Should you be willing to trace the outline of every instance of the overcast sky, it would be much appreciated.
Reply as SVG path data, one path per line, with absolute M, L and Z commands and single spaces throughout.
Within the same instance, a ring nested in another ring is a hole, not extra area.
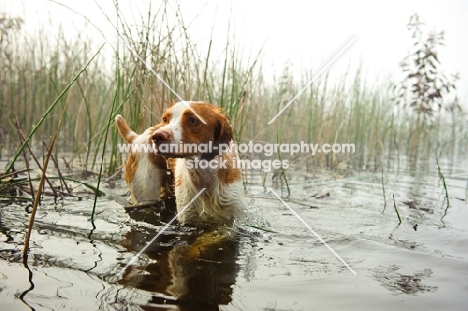
M 460 95 L 465 104 L 468 100 L 468 17 L 468 1 L 461 0 L 439 1 L 418 0 L 368 1 L 292 1 L 257 1 L 253 0 L 221 1 L 183 0 L 180 4 L 184 19 L 187 23 L 191 21 L 189 32 L 200 48 L 206 47 L 213 31 L 214 52 L 221 54 L 224 46 L 229 26 L 245 56 L 255 55 L 263 45 L 263 68 L 280 72 L 286 61 L 297 70 L 306 67 L 313 67 L 316 72 L 335 56 L 351 39 L 356 39 L 328 69 L 333 73 L 343 72 L 349 66 L 361 63 L 370 81 L 378 76 L 391 75 L 399 70 L 398 64 L 405 57 L 411 44 L 411 38 L 406 26 L 410 16 L 417 12 L 429 30 L 446 31 L 446 47 L 440 49 L 440 59 L 446 73 L 459 72 L 462 78 L 458 83 Z M 59 23 L 72 34 L 77 29 L 83 32 L 84 18 L 51 1 L 43 0 L 0 0 L 0 11 L 23 17 L 26 23 L 25 28 L 31 31 L 38 25 L 56 27 Z M 86 16 L 105 33 L 111 34 L 113 29 L 93 0 L 56 0 Z M 132 24 L 140 20 L 140 16 L 147 12 L 148 1 L 120 0 L 119 4 L 128 23 Z M 100 0 L 99 4 L 111 17 L 114 10 L 113 0 Z M 95 32 L 93 36 L 98 44 L 105 41 L 97 31 L 88 27 L 88 31 Z M 153 1 L 153 6 L 158 7 L 161 1 Z M 169 1 L 170 6 L 175 7 L 177 2 Z

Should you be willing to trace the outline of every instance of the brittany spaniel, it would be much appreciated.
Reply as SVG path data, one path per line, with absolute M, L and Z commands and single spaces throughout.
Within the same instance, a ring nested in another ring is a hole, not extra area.
M 162 117 L 162 121 L 153 133 L 152 138 L 160 155 L 169 158 L 176 158 L 174 171 L 175 183 L 175 197 L 180 222 L 187 224 L 210 223 L 231 223 L 241 210 L 247 207 L 242 181 L 241 171 L 237 166 L 237 151 L 233 142 L 233 132 L 228 119 L 219 109 L 205 102 L 178 102 L 166 110 Z M 196 195 L 200 194 L 195 200 L 191 202 Z M 202 188 L 206 189 L 199 194 Z M 186 210 L 182 211 L 187 206 Z
M 173 178 L 172 174 L 167 174 L 167 162 L 165 158 L 155 153 L 151 150 L 153 144 L 152 139 L 153 134 L 159 128 L 159 124 L 149 128 L 139 135 L 132 131 L 121 115 L 117 115 L 115 119 L 118 130 L 123 139 L 131 146 L 129 157 L 126 162 L 124 178 L 130 188 L 131 196 L 131 203 L 141 203 L 147 201 L 155 201 L 159 200 L 163 197 L 171 196 L 173 189 Z

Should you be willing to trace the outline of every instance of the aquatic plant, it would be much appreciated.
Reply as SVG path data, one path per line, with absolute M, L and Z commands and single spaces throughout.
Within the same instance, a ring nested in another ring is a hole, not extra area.
M 417 159 L 421 140 L 423 143 L 423 154 L 427 156 L 432 146 L 430 145 L 431 141 L 428 136 L 429 126 L 434 126 L 437 122 L 436 133 L 438 130 L 441 116 L 443 111 L 448 111 L 453 115 L 461 110 L 458 97 L 455 96 L 456 88 L 456 81 L 460 78 L 457 72 L 448 77 L 442 70 L 442 66 L 439 59 L 438 49 L 445 44 L 445 32 L 428 32 L 423 26 L 425 25 L 420 21 L 418 13 L 410 17 L 408 28 L 411 33 L 414 42 L 408 56 L 401 62 L 400 66 L 403 73 L 402 81 L 395 83 L 394 88 L 395 102 L 398 107 L 408 108 L 416 114 L 417 118 L 413 124 L 409 142 L 411 151 L 410 155 Z
M 404 74 L 403 80 L 399 83 L 395 85 L 396 92 L 396 103 L 400 105 L 411 107 L 417 114 L 419 119 L 430 120 L 435 114 L 440 112 L 443 108 L 461 108 L 457 102 L 453 99 L 448 103 L 449 96 L 456 90 L 456 82 L 459 78 L 458 72 L 448 77 L 442 72 L 438 54 L 438 48 L 444 45 L 445 37 L 445 31 L 427 33 L 423 28 L 424 23 L 421 22 L 418 14 L 414 14 L 410 18 L 407 28 L 411 31 L 414 44 L 407 57 L 401 62 L 400 66 Z
M 313 143 L 353 143 L 356 147 L 356 153 L 303 154 L 299 156 L 277 155 L 291 163 L 291 170 L 266 172 L 265 180 L 281 176 L 279 187 L 288 188 L 288 179 L 299 173 L 307 179 L 315 170 L 345 168 L 345 172 L 364 169 L 377 170 L 398 163 L 400 156 L 409 156 L 416 159 L 422 155 L 433 154 L 436 140 L 440 142 L 441 156 L 467 152 L 468 130 L 466 126 L 466 114 L 460 108 L 460 99 L 450 101 L 455 81 L 442 75 L 437 50 L 443 43 L 443 32 L 425 36 L 418 20 L 413 16 L 410 25 L 417 44 L 404 69 L 404 79 L 392 93 L 394 80 L 384 76 L 372 82 L 366 79 L 360 68 L 331 76 L 325 73 L 313 83 L 308 84 L 316 72 L 311 68 L 295 69 L 294 64 L 286 63 L 280 74 L 268 77 L 263 70 L 262 56 L 267 50 L 252 51 L 253 58 L 246 58 L 228 25 L 222 55 L 215 55 L 212 39 L 204 47 L 194 42 L 178 7 L 168 7 L 165 1 L 159 7 L 151 7 L 132 24 L 126 23 L 117 5 L 114 12 L 102 12 L 104 17 L 116 13 L 115 32 L 119 41 L 106 44 L 107 52 L 99 55 L 70 87 L 66 97 L 61 97 L 57 105 L 68 103 L 62 123 L 63 130 L 54 150 L 54 158 L 70 170 L 82 170 L 98 177 L 98 184 L 103 176 L 119 177 L 124 161 L 116 146 L 121 140 L 111 124 L 114 114 L 124 114 L 132 128 L 139 132 L 159 122 L 160 115 L 168 103 L 179 100 L 176 94 L 183 98 L 208 101 L 220 107 L 229 115 L 234 127 L 236 139 L 241 142 L 250 140 L 262 143 L 292 143 L 302 141 Z M 30 34 L 21 31 L 19 18 L 14 27 L 7 28 L 8 36 L 17 38 L 1 46 L 1 52 L 10 56 L 0 58 L 0 140 L 3 156 L 8 158 L 10 167 L 21 153 L 17 152 L 21 146 L 16 145 L 17 129 L 12 115 L 16 115 L 19 128 L 29 134 L 34 126 L 42 123 L 29 139 L 29 147 L 36 152 L 44 139 L 53 136 L 60 115 L 53 110 L 41 121 L 38 116 L 44 115 L 70 81 L 78 68 L 82 68 L 96 48 L 92 38 L 87 38 L 84 30 L 79 38 L 65 37 L 60 29 L 55 33 L 47 33 L 43 30 Z M 310 85 L 272 125 L 268 125 L 269 120 L 306 85 Z M 449 111 L 451 118 L 439 118 L 439 111 Z M 400 102 L 396 110 L 393 101 L 395 95 Z M 91 29 L 96 27 L 84 17 Z M 250 182 L 247 173 L 243 181 Z

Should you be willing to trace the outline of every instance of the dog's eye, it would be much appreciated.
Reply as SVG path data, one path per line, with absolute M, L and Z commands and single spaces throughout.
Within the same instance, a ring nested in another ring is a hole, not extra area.
M 167 123 L 167 117 L 163 117 L 162 120 L 164 123 Z
M 198 122 L 198 120 L 194 118 L 190 118 L 189 121 L 190 125 L 196 125 Z

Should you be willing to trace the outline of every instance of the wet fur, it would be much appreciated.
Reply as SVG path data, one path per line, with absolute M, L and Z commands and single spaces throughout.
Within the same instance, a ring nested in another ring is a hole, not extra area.
M 216 152 L 212 154 L 167 154 L 168 157 L 177 157 L 175 167 L 175 195 L 179 220 L 183 223 L 196 225 L 202 223 L 222 223 L 231 224 L 235 218 L 239 216 L 240 212 L 247 207 L 242 180 L 241 170 L 234 165 L 237 155 L 235 150 L 231 150 L 220 155 Z M 233 133 L 227 117 L 222 113 L 220 109 L 204 102 L 189 102 L 190 107 L 207 123 L 195 124 L 193 111 L 182 103 L 178 103 L 166 110 L 159 128 L 154 133 L 153 138 L 158 147 L 162 142 L 161 138 L 166 143 L 177 142 L 178 138 L 185 143 L 192 143 L 199 144 L 213 142 L 214 146 L 232 143 Z M 203 160 L 226 161 L 228 168 L 188 168 L 188 160 Z M 204 187 L 205 189 L 194 202 L 189 203 Z
M 125 171 L 124 178 L 130 190 L 131 196 L 130 202 L 134 204 L 149 201 L 155 201 L 159 200 L 163 197 L 167 197 L 173 195 L 173 174 L 167 174 L 168 166 L 166 158 L 154 153 L 148 153 L 131 151 L 125 165 Z M 142 144 L 153 145 L 151 138 L 153 134 L 159 127 L 159 125 L 154 126 L 147 129 L 142 134 L 138 134 L 131 130 L 121 115 L 117 115 L 115 119 L 119 133 L 126 143 L 134 145 Z

